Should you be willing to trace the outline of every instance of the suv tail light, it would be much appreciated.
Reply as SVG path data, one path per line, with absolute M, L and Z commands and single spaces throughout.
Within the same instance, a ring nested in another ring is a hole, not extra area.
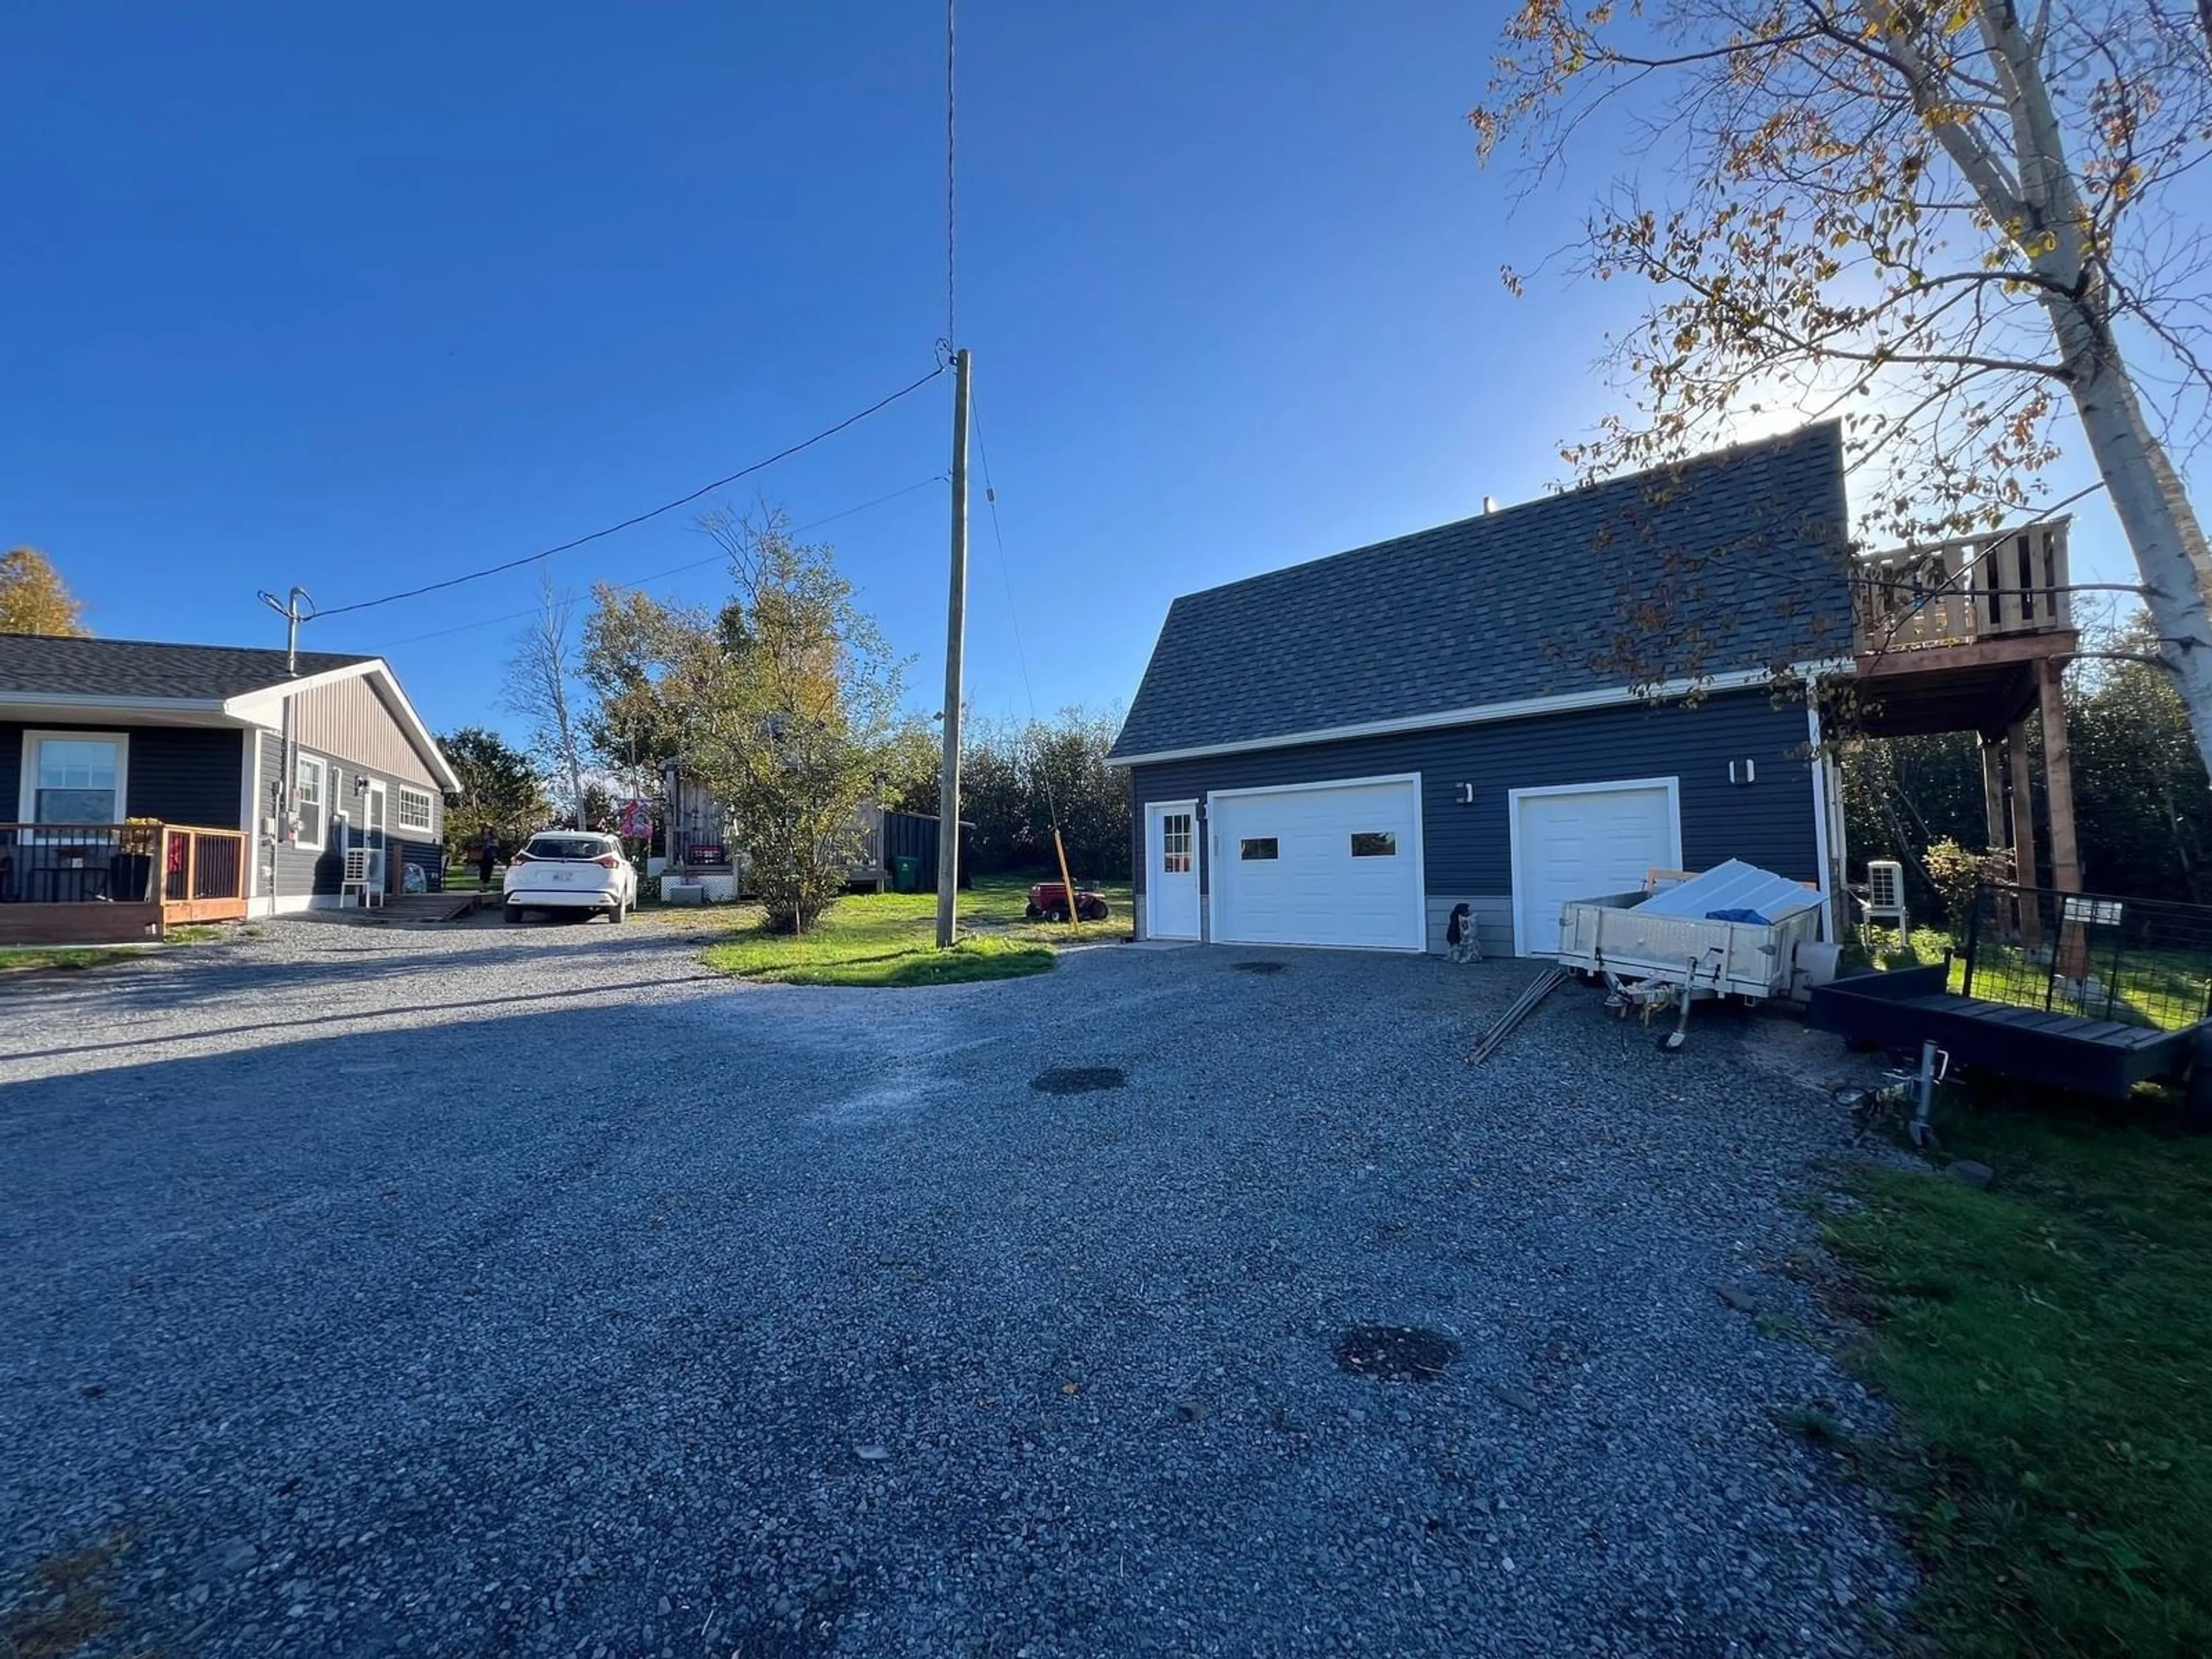
M 509 860 L 510 866 L 519 866 L 536 861 L 532 854 L 526 851 L 517 851 Z
M 617 855 L 610 854 L 601 855 L 592 861 L 602 867 L 611 870 L 619 867 L 622 861 Z

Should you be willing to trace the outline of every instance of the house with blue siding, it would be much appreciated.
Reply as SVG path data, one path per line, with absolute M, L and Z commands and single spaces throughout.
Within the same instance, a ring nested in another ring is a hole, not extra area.
M 1130 775 L 1138 931 L 1147 938 L 1440 951 L 1454 908 L 1467 904 L 1485 954 L 1543 955 L 1556 949 L 1562 902 L 1639 889 L 1652 869 L 1700 869 L 1737 857 L 1832 892 L 1840 887 L 1840 818 L 1814 703 L 1776 689 L 1849 663 L 1853 605 L 1840 428 L 1832 422 L 1189 594 L 1174 601 L 1109 762 Z
M 338 905 L 349 852 L 364 853 L 363 879 L 373 890 L 400 892 L 409 864 L 442 872 L 445 795 L 459 784 L 388 664 L 376 657 L 117 640 L 0 635 L 0 941 L 73 942 L 155 936 L 167 925 Z

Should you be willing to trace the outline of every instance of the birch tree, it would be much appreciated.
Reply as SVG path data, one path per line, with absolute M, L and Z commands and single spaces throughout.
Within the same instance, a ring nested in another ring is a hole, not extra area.
M 578 708 L 580 665 L 574 624 L 574 595 L 556 587 L 549 574 L 542 574 L 538 610 L 515 640 L 508 665 L 504 699 L 507 709 L 531 722 L 532 748 L 567 787 L 566 810 L 575 829 L 585 829 L 581 724 Z
M 2172 0 L 2100 0 L 2027 6 L 2007 0 L 1670 0 L 1652 12 L 1603 0 L 1527 0 L 1507 27 L 1484 104 L 1471 115 L 1486 162 L 1512 148 L 1538 181 L 1564 167 L 1601 132 L 1626 133 L 1632 160 L 1592 210 L 1572 264 L 1595 279 L 1641 278 L 1653 295 L 1640 321 L 1605 351 L 1635 405 L 1562 454 L 1583 477 L 1669 461 L 1734 434 L 1745 416 L 1844 415 L 1864 533 L 1899 543 L 1971 536 L 2052 511 L 2047 481 L 2069 415 L 2132 550 L 2159 659 L 2184 701 L 2198 752 L 2212 764 L 2212 555 L 2170 450 L 2203 434 L 2208 394 L 2207 240 L 2177 196 L 2212 143 L 2212 51 L 2197 12 Z

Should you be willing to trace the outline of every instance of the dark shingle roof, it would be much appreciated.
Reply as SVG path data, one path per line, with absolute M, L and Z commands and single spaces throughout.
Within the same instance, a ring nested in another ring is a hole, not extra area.
M 1841 654 L 1848 649 L 1847 521 L 1839 426 L 1830 422 L 1660 470 L 1620 478 L 1180 598 L 1172 605 L 1113 753 L 1117 757 L 1244 743 L 1517 700 L 1713 674 Z
M 0 634 L 0 696 L 96 696 L 149 699 L 222 700 L 282 684 L 288 679 L 285 653 L 280 649 L 172 644 L 144 641 Z M 362 656 L 303 652 L 298 656 L 298 673 L 301 678 L 369 660 Z

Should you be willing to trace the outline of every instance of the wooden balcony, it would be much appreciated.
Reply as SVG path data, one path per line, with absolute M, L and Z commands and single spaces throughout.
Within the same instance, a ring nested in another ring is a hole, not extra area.
M 239 830 L 141 821 L 118 824 L 0 823 L 0 944 L 65 945 L 125 943 L 162 937 L 168 927 L 180 923 L 241 920 L 246 915 L 249 866 L 246 836 Z
M 2071 615 L 2066 519 L 1995 535 L 1859 557 L 1853 574 L 1856 674 L 1850 684 L 1850 726 L 1860 736 L 1878 738 L 1969 732 L 1979 736 L 1985 811 L 1984 844 L 1992 849 L 2009 847 L 2022 884 L 2041 884 L 2031 792 L 2029 719 L 2039 718 L 2049 830 L 2049 886 L 2063 893 L 2081 886 L 2062 675 L 2079 641 Z
M 2061 520 L 1985 538 L 1864 555 L 1856 561 L 1852 577 L 1861 724 L 1868 735 L 1887 737 L 1957 731 L 2002 733 L 2036 704 L 2044 663 L 2071 655 L 2079 642 L 2071 618 L 2066 520 Z

